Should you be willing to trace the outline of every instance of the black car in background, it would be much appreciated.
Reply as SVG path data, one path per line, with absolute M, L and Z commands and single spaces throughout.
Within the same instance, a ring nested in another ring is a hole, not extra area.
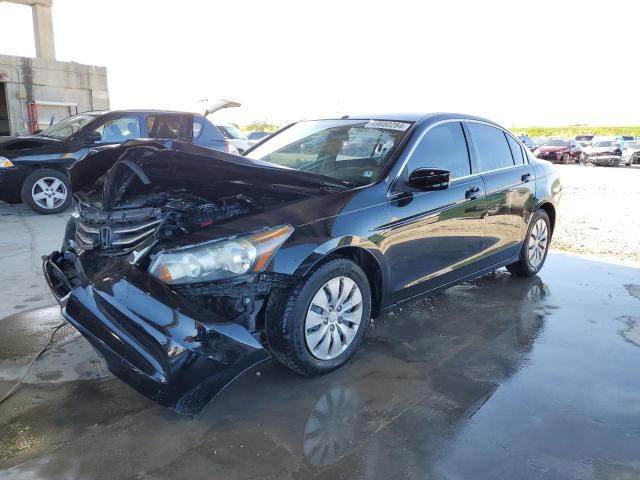
M 67 170 L 77 161 L 85 157 L 93 148 L 119 144 L 134 139 L 145 138 L 182 141 L 222 151 L 230 151 L 230 144 L 213 124 L 201 115 L 181 112 L 145 110 L 127 110 L 123 111 L 104 111 L 86 112 L 69 117 L 35 135 L 19 137 L 0 137 L 0 200 L 11 202 L 24 202 L 37 212 L 43 214 L 57 213 L 65 210 L 72 201 Z
M 580 144 L 582 148 L 591 146 L 593 140 L 595 136 L 596 135 L 590 134 L 580 134 L 575 136 L 574 140 Z
M 537 160 L 509 131 L 485 119 L 455 114 L 403 115 L 394 114 L 350 117 L 299 122 L 281 130 L 240 157 L 176 142 L 170 149 L 150 141 L 94 153 L 118 159 L 105 177 L 76 191 L 77 209 L 67 226 L 61 249 L 48 256 L 43 265 L 46 280 L 62 307 L 62 314 L 102 353 L 112 371 L 155 400 L 188 413 L 249 366 L 271 355 L 290 369 L 309 376 L 327 373 L 343 365 L 357 351 L 371 317 L 409 300 L 506 266 L 515 275 L 532 276 L 543 267 L 554 228 L 562 186 L 552 164 Z
M 533 152 L 537 147 L 538 146 L 528 135 L 524 134 L 522 134 L 517 137 L 529 150 Z
M 258 131 L 252 131 L 254 132 L 250 132 L 247 136 L 248 140 L 252 141 L 256 141 L 256 142 L 272 134 L 270 133 L 272 132 Z

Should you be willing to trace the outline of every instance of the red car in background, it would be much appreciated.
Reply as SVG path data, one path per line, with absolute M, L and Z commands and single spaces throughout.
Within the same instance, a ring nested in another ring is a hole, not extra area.
M 579 163 L 584 156 L 580 143 L 572 139 L 571 140 L 559 138 L 550 138 L 545 143 L 534 150 L 534 155 L 538 158 L 550 161 L 554 163 L 561 163 L 565 164 L 574 163 Z

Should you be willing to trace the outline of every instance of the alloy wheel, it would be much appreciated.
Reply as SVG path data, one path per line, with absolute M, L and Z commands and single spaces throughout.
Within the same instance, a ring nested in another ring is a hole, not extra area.
M 305 340 L 308 349 L 313 356 L 321 360 L 330 360 L 336 358 L 349 347 L 356 335 L 363 315 L 362 295 L 358 286 L 350 277 L 340 276 L 327 281 L 314 295 L 307 312 L 305 322 Z
M 53 177 L 43 177 L 34 183 L 31 190 L 32 197 L 35 203 L 44 209 L 52 210 L 58 207 L 66 201 L 68 193 L 65 184 L 60 179 Z
M 548 247 L 548 226 L 544 219 L 539 218 L 535 223 L 530 233 L 528 241 L 528 259 L 531 267 L 536 268 L 541 264 L 544 259 L 547 247 Z

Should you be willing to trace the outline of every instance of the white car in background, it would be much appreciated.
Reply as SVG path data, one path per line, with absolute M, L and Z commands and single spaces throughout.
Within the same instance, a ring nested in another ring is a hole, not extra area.
M 596 165 L 605 165 L 616 166 L 625 165 L 630 166 L 633 152 L 622 137 L 618 136 L 596 136 L 592 141 L 591 146 L 584 148 L 585 160 Z
M 636 139 L 637 140 L 633 141 L 626 142 L 631 152 L 631 160 L 630 158 L 631 165 L 638 164 L 640 164 L 640 141 Z
M 223 135 L 238 151 L 241 154 L 246 150 L 252 146 L 252 144 L 242 132 L 238 128 L 231 124 L 220 124 L 216 123 L 215 125 L 220 131 Z

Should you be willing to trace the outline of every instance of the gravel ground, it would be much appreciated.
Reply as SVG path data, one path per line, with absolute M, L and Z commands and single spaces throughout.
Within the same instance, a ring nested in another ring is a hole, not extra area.
M 559 221 L 552 243 L 554 249 L 626 260 L 640 261 L 640 216 L 637 208 L 640 204 L 640 167 L 589 167 L 577 165 L 555 165 L 562 178 L 563 194 L 560 204 Z

